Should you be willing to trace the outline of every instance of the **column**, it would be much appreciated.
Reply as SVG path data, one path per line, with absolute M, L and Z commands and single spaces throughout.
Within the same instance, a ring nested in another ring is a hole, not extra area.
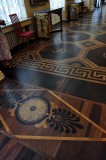
M 88 9 L 91 11 L 94 11 L 94 0 L 85 0 L 85 6 L 89 8 Z
M 95 7 L 94 6 L 94 0 L 90 0 L 90 9 L 89 7 L 90 11 L 94 11 Z

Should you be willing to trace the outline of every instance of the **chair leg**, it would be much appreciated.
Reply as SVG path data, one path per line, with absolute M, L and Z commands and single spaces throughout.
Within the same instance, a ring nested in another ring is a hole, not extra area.
M 28 48 L 29 47 L 29 43 L 28 40 L 26 40 L 27 44 Z
M 18 46 L 20 50 L 20 47 L 19 38 L 17 38 Z

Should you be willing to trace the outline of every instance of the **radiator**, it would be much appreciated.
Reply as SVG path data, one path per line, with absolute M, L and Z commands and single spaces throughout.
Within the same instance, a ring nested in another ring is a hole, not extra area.
M 5 33 L 5 35 L 7 38 L 9 45 L 10 49 L 13 49 L 16 45 L 17 47 L 18 41 L 17 43 L 17 38 L 14 32 L 15 31 L 12 31 Z
M 12 49 L 18 45 L 18 41 L 16 36 L 14 32 L 15 31 L 12 31 L 5 33 L 5 35 L 7 38 L 9 45 L 10 49 Z M 33 27 L 31 23 L 29 26 L 29 30 L 32 31 L 33 31 Z M 20 43 L 24 42 L 20 39 L 19 43 Z M 23 31 L 25 31 L 25 28 L 23 26 Z

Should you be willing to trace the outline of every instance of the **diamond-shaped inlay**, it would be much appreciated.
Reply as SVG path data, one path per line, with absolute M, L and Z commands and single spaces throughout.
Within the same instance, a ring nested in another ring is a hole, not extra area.
M 94 26 L 96 25 L 92 26 L 94 25 L 90 26 L 92 25 L 76 25 L 78 26 L 73 26 L 72 25 L 71 30 L 78 31 L 84 31 L 96 33 L 94 32 L 100 32 L 100 27 L 98 26 Z
M 94 63 L 98 66 L 101 66 L 106 67 L 106 47 L 100 47 L 102 48 L 98 48 L 90 50 L 87 54 L 86 57 L 88 59 Z
M 63 41 L 67 41 L 70 42 L 68 41 L 73 42 L 80 41 L 89 39 L 90 37 L 91 36 L 85 33 L 80 33 L 76 32 L 78 33 L 71 32 L 70 33 L 66 33 L 61 36 L 60 34 L 57 38 L 62 40 Z
M 86 47 L 90 47 L 95 45 L 95 43 L 88 41 L 86 42 L 80 43 Z
M 46 46 L 42 49 L 39 51 L 39 53 L 42 57 L 43 58 L 54 60 L 63 60 L 65 59 L 77 57 L 79 53 L 81 50 L 77 45 L 73 44 L 68 44 L 60 43 L 58 44 Z

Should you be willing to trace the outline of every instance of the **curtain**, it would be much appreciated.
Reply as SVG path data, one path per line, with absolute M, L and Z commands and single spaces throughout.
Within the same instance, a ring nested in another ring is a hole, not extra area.
M 55 9 L 63 7 L 65 10 L 65 0 L 49 0 L 50 4 L 50 9 Z
M 26 12 L 25 5 L 24 4 L 24 0 L 0 0 L 0 19 L 1 19 L 5 20 L 6 24 L 7 24 L 11 23 L 11 19 L 10 21 L 9 14 L 11 14 L 16 13 L 20 19 L 23 19 L 27 17 Z

